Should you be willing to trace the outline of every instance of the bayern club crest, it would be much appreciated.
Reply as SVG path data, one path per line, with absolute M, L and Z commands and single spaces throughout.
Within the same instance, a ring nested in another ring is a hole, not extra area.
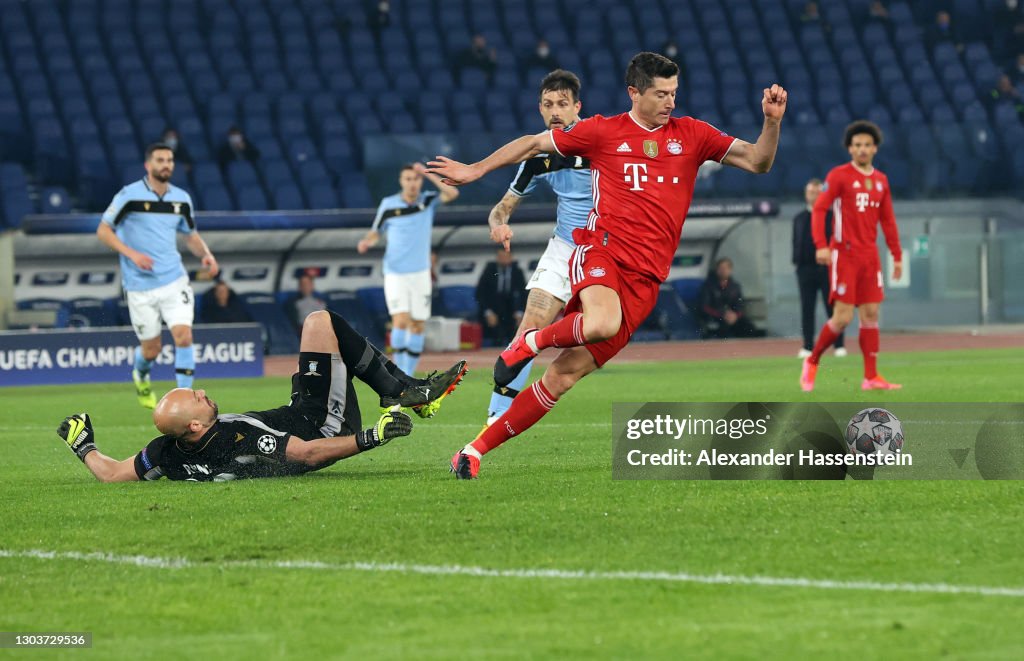
M 682 153 L 683 149 L 680 141 L 676 139 L 669 139 L 666 144 L 666 148 L 669 153 L 673 155 L 678 155 Z
M 596 278 L 602 277 L 607 274 L 604 268 L 600 267 L 593 267 L 588 272 L 590 276 Z

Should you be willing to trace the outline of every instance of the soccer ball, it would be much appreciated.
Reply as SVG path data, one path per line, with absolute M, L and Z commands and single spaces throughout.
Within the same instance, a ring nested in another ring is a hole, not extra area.
M 904 443 L 904 435 L 901 422 L 889 411 L 879 408 L 869 408 L 861 411 L 852 417 L 846 429 L 846 441 L 850 452 L 857 454 L 874 454 L 885 455 L 894 454 L 902 451 Z

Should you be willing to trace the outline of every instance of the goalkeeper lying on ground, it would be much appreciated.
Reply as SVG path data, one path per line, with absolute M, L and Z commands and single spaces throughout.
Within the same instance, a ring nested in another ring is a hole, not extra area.
M 154 409 L 153 420 L 161 435 L 134 456 L 120 462 L 98 451 L 88 413 L 68 416 L 57 430 L 60 436 L 100 481 L 109 482 L 159 479 L 209 481 L 294 475 L 324 468 L 340 460 L 412 433 L 412 419 L 397 408 L 409 407 L 421 417 L 433 417 L 445 396 L 453 391 L 467 371 L 463 360 L 442 374 L 419 380 L 403 373 L 341 317 L 330 311 L 312 312 L 303 323 L 298 372 L 292 377 L 291 403 L 280 408 L 243 414 L 221 414 L 203 390 L 176 388 L 165 395 Z M 358 377 L 380 395 L 380 406 L 390 408 L 371 428 L 360 431 L 360 412 L 351 378 Z

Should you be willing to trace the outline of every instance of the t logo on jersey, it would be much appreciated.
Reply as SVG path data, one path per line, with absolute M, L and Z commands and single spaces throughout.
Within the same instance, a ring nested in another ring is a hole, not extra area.
M 864 192 L 856 194 L 855 202 L 857 207 L 860 212 L 864 212 L 869 205 L 869 194 Z
M 643 163 L 624 163 L 624 169 L 625 179 L 626 183 L 632 184 L 630 190 L 637 191 L 644 190 L 640 184 L 648 181 L 647 170 L 647 165 Z

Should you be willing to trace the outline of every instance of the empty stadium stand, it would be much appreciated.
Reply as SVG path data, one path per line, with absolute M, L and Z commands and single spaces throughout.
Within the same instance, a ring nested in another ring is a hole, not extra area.
M 190 190 L 201 210 L 242 210 L 371 206 L 374 202 L 361 175 L 364 136 L 376 133 L 485 132 L 511 136 L 536 126 L 536 84 L 543 71 L 522 69 L 538 37 L 546 38 L 557 61 L 581 75 L 586 113 L 623 111 L 622 71 L 631 54 L 676 40 L 683 69 L 679 109 L 751 139 L 759 129 L 761 87 L 778 80 L 790 90 L 790 114 L 773 175 L 763 178 L 737 177 L 725 171 L 711 177 L 701 194 L 737 196 L 793 193 L 806 179 L 845 157 L 837 139 L 843 125 L 853 117 L 868 117 L 886 128 L 889 143 L 879 159 L 900 196 L 1004 191 L 1024 179 L 1024 159 L 1011 148 L 1024 142 L 1019 108 L 1012 103 L 987 103 L 1005 62 L 995 50 L 990 22 L 999 0 L 945 2 L 967 43 L 928 45 L 926 28 L 940 2 L 889 2 L 889 24 L 867 21 L 868 0 L 820 0 L 822 21 L 801 21 L 804 1 L 756 2 L 752 0 L 576 0 L 493 2 L 466 0 L 392 0 L 390 24 L 371 30 L 364 0 L 34 0 L 0 0 L 0 226 L 17 226 L 26 213 L 101 209 L 124 182 L 142 174 L 139 153 L 169 125 L 177 129 L 194 162 L 176 173 L 176 181 Z M 476 70 L 454 78 L 449 65 L 477 32 L 499 51 L 493 82 Z M 221 172 L 215 157 L 228 126 L 239 125 L 262 154 L 257 163 L 235 163 Z

